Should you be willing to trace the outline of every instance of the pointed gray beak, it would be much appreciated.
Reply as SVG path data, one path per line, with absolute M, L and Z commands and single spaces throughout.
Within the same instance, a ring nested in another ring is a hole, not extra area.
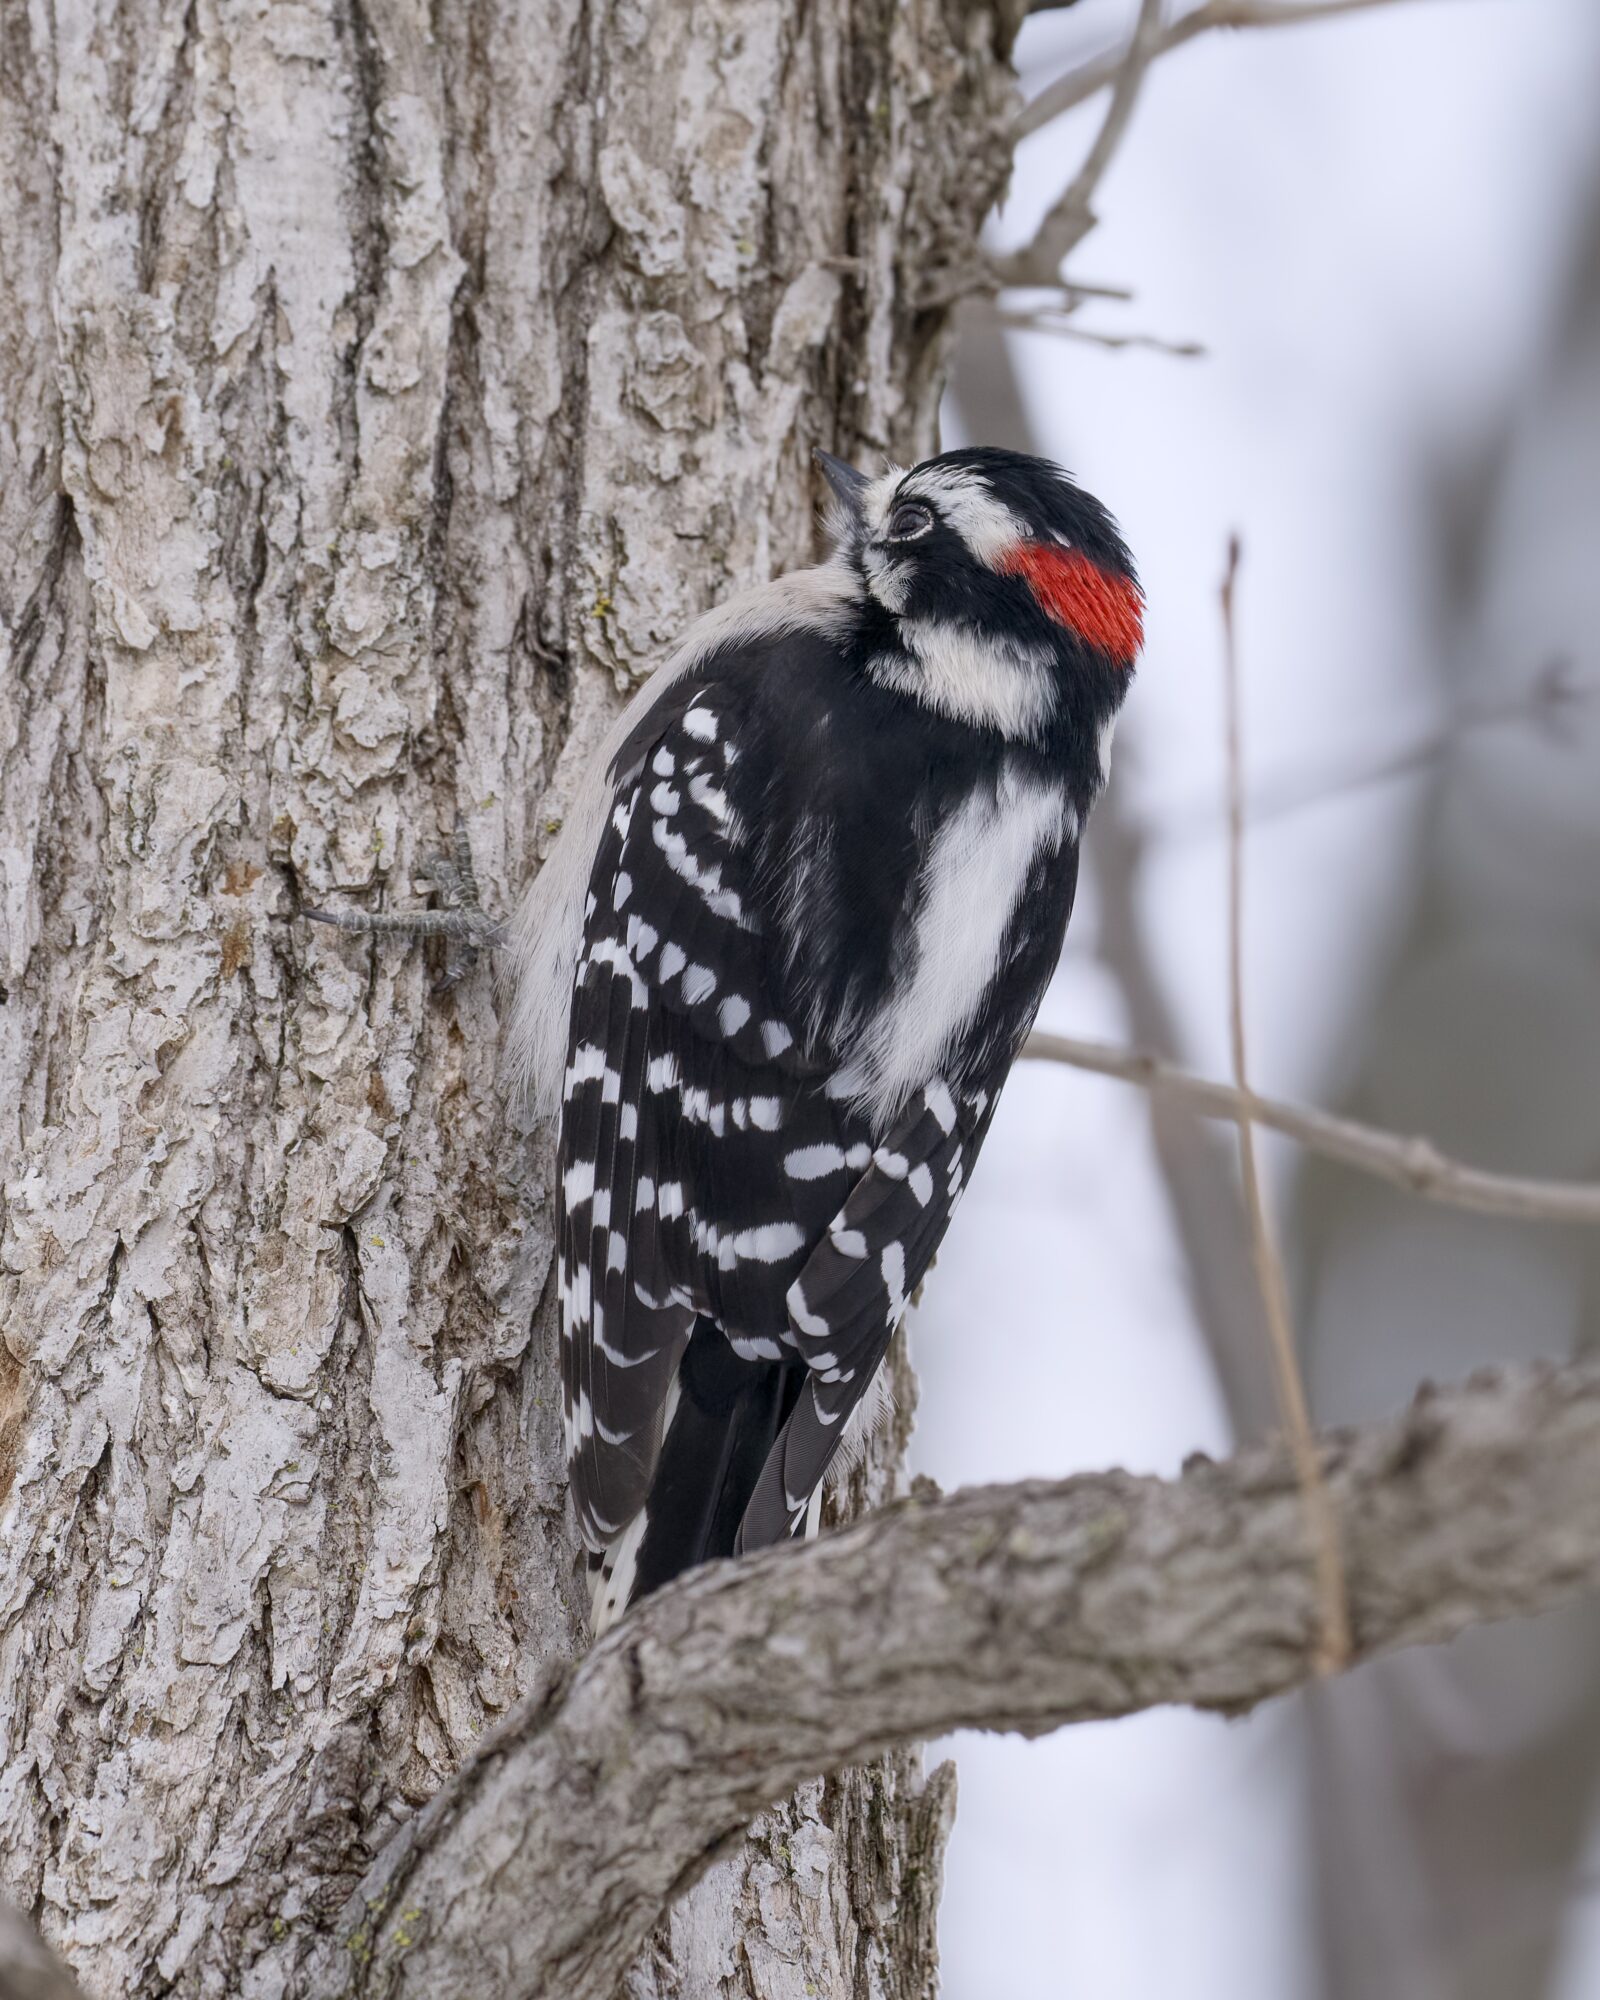
M 860 521 L 862 514 L 862 499 L 871 482 L 868 478 L 847 462 L 820 448 L 816 448 L 813 453 L 814 460 L 823 473 L 834 495 L 853 518 Z

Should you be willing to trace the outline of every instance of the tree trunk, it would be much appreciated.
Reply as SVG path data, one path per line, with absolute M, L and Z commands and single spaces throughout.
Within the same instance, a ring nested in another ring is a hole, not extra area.
M 366 1862 L 543 1667 L 584 1644 L 583 1594 L 564 1494 L 555 1353 L 545 1296 L 551 1225 L 546 1142 L 497 1088 L 495 990 L 485 967 L 442 994 L 421 951 L 287 922 L 297 904 L 410 907 L 459 813 L 488 907 L 507 910 L 608 717 L 697 610 L 811 553 L 810 444 L 912 457 L 931 446 L 947 334 L 939 271 L 962 266 L 1006 171 L 1007 52 L 1021 0 L 613 0 L 467 0 L 431 11 L 404 0 L 0 0 L 0 1692 L 0 1881 L 97 1994 L 272 1996 L 304 1991 L 299 1968 Z M 950 1787 L 901 1757 L 804 1791 L 690 1892 L 629 1984 L 636 1995 L 920 1995 L 933 1983 L 933 1904 Z M 904 1444 L 905 1402 L 865 1481 L 885 1490 Z

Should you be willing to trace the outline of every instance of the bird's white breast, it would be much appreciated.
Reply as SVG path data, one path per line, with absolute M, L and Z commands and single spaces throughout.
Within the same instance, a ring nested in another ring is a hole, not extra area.
M 1006 773 L 995 792 L 973 793 L 944 821 L 931 845 L 918 879 L 911 976 L 896 987 L 864 1025 L 851 1055 L 860 1098 L 879 1118 L 890 1118 L 913 1092 L 941 1073 L 949 1051 L 978 1015 L 999 971 L 1006 936 L 1034 865 L 1044 851 L 1056 852 L 1070 829 L 1070 810 L 1063 789 Z

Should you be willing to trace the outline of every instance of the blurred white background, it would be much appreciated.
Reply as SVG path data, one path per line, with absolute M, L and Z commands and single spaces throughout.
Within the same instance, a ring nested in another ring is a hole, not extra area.
M 1065 463 L 1120 516 L 1149 591 L 1148 650 L 1119 738 L 1116 780 L 1091 831 L 1078 914 L 1042 1025 L 1146 1043 L 1227 1074 L 1221 676 L 1217 591 L 1230 529 L 1244 537 L 1240 627 L 1249 785 L 1263 808 L 1248 846 L 1247 981 L 1255 1082 L 1437 1140 L 1486 1164 L 1561 1175 L 1600 1174 L 1600 699 L 1490 727 L 1462 726 L 1475 705 L 1514 700 L 1553 660 L 1600 684 L 1600 8 L 1594 0 L 1414 0 L 1300 28 L 1203 36 L 1154 66 L 1071 273 L 1137 294 L 1085 308 L 1075 326 L 1204 343 L 1199 360 L 969 322 L 948 414 L 947 441 L 1025 442 Z M 1022 1742 L 958 1738 L 960 1804 L 942 1918 L 946 2000 L 1591 2000 L 1600 1987 L 1600 1623 L 1575 1613 L 1387 1663 L 1237 1724 L 1172 1712 Z M 1035 1063 L 1019 1068 L 912 1330 L 923 1385 L 916 1458 L 943 1486 L 1117 1464 L 1160 1473 L 1271 1424 L 1270 1379 L 1241 1258 L 1229 1136 L 1164 1121 L 1127 1087 Z M 1316 1419 L 1341 1422 L 1396 1407 L 1420 1380 L 1593 1343 L 1600 1314 L 1597 1246 L 1569 1231 L 1484 1226 L 1280 1151 L 1270 1153 Z M 1025 144 L 996 245 L 1018 244 L 1071 176 L 1105 111 L 1103 96 Z M 1018 58 L 1029 91 L 1130 31 L 1130 0 L 1084 0 L 1029 21 Z M 1435 739 L 1405 777 L 1356 785 L 1349 775 Z

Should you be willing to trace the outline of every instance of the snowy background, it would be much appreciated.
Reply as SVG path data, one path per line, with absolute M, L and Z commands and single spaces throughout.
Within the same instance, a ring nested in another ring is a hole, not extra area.
M 946 440 L 1027 443 L 1066 464 L 1120 516 L 1149 592 L 1148 651 L 1118 740 L 1116 780 L 1091 831 L 1078 913 L 1043 1026 L 1151 1044 L 1213 1074 L 1228 1074 L 1219 583 L 1229 531 L 1243 536 L 1240 627 L 1249 787 L 1260 808 L 1248 847 L 1247 986 L 1255 1082 L 1436 1140 L 1484 1164 L 1555 1175 L 1600 1176 L 1600 698 L 1490 727 L 1470 722 L 1556 662 L 1600 687 L 1600 10 L 1595 0 L 1418 0 L 1301 28 L 1203 36 L 1154 66 L 1071 272 L 1137 294 L 1084 309 L 1075 326 L 1203 343 L 1199 360 L 969 322 Z M 1173 1712 L 1023 1742 L 957 1738 L 960 1802 L 942 1919 L 947 2000 L 1598 2000 L 1600 1985 L 1600 1620 L 1579 1611 L 1385 1663 L 1235 1724 Z M 1120 1464 L 1162 1474 L 1272 1423 L 1270 1380 L 1242 1264 L 1227 1135 L 1165 1121 L 1128 1087 L 1035 1063 L 1019 1068 L 912 1331 L 923 1385 L 916 1458 L 943 1486 Z M 1600 1328 L 1600 1249 L 1576 1232 L 1465 1219 L 1275 1148 L 1268 1152 L 1316 1419 L 1338 1422 L 1395 1408 L 1420 1380 L 1593 1343 Z M 1025 143 L 995 244 L 1018 245 L 1069 178 L 1104 113 L 1104 96 Z M 1130 30 L 1127 0 L 1084 0 L 1028 23 L 1018 61 L 1030 92 Z M 1359 780 L 1414 749 L 1406 776 Z

